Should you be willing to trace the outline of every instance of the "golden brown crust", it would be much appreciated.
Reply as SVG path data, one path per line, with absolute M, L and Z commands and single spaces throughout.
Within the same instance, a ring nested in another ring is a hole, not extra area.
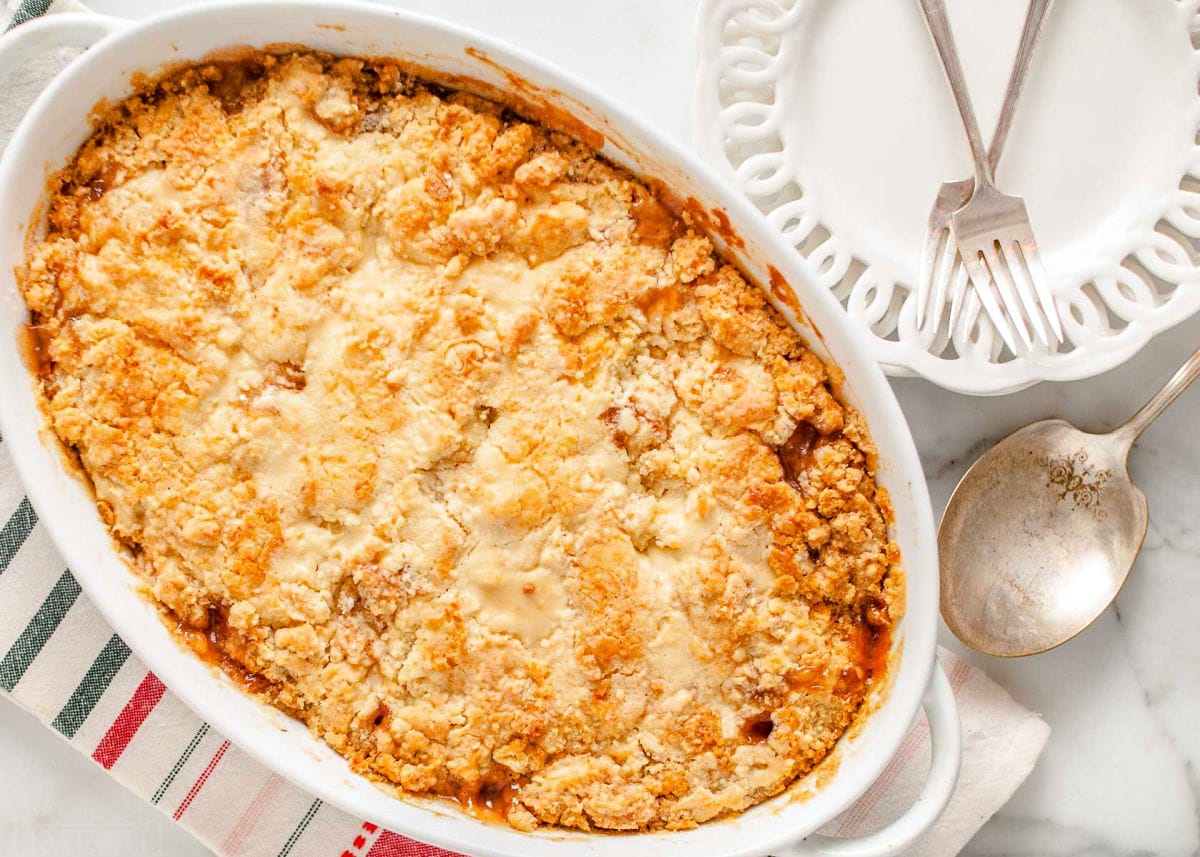
M 260 679 L 249 685 L 302 718 L 359 770 L 410 791 L 502 805 L 508 823 L 624 830 L 686 827 L 745 808 L 780 791 L 823 759 L 859 710 L 900 601 L 898 555 L 887 534 L 887 500 L 871 476 L 871 442 L 857 414 L 837 401 L 829 370 L 706 238 L 659 203 L 644 185 L 565 136 L 519 120 L 494 102 L 420 83 L 394 63 L 298 53 L 184 68 L 110 109 L 52 194 L 48 233 L 18 273 L 48 366 L 41 382 L 56 433 L 78 453 L 112 532 L 132 549 L 153 595 L 211 649 Z

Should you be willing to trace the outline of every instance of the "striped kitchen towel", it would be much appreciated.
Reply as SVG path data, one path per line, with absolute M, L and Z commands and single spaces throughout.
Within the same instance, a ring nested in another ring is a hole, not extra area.
M 240 751 L 188 709 L 144 667 L 88 601 L 58 555 L 24 494 L 0 439 L 0 694 L 28 710 L 135 793 L 168 815 L 217 854 L 270 857 L 431 857 L 449 852 L 412 841 L 325 804 L 287 782 Z M 963 766 L 958 789 L 942 820 L 908 853 L 938 857 L 956 854 L 1027 776 L 1048 737 L 1049 729 L 1039 717 L 1021 707 L 987 677 L 951 653 L 939 654 L 955 692 L 964 729 Z M 843 836 L 877 829 L 904 810 L 920 790 L 929 764 L 928 729 L 922 718 L 916 723 L 891 764 L 862 799 L 824 831 Z M 0 100 L 0 146 L 4 143 L 31 98 L 69 55 L 64 52 L 32 64 L 18 80 L 6 82 Z M 14 25 L 48 11 L 80 7 L 76 0 L 27 0 L 7 6 Z
M 83 594 L 70 571 L 63 565 L 18 482 L 6 449 L 0 449 L 0 628 L 0 687 L 4 695 L 32 713 L 131 790 L 170 816 L 218 854 L 287 857 L 434 857 L 448 852 L 413 842 L 329 806 L 291 785 L 243 753 L 178 701 L 111 630 Z

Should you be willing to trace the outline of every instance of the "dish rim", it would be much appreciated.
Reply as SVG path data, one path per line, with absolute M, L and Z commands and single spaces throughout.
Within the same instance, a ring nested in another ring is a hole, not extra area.
M 838 781 L 844 784 L 834 808 L 806 814 L 803 823 L 779 825 L 779 833 L 769 836 L 742 831 L 762 840 L 721 854 L 760 854 L 795 841 L 856 800 L 889 762 L 914 717 L 932 672 L 937 619 L 936 551 L 931 507 L 911 433 L 882 372 L 832 296 L 817 284 L 810 271 L 736 190 L 722 185 L 712 169 L 661 133 L 566 72 L 488 36 L 422 15 L 354 0 L 260 0 L 244 3 L 233 1 L 185 7 L 119 26 L 58 75 L 28 110 L 0 160 L 0 199 L 15 182 L 38 123 L 70 124 L 70 120 L 45 118 L 82 78 L 128 48 L 186 23 L 216 19 L 218 32 L 222 21 L 290 9 L 309 14 L 384 19 L 389 26 L 427 33 L 470 46 L 523 80 L 546 80 L 551 88 L 535 84 L 575 116 L 581 107 L 602 122 L 606 143 L 602 153 L 628 167 L 621 154 L 653 165 L 634 172 L 655 178 L 674 170 L 685 184 L 728 213 L 737 241 L 748 238 L 803 298 L 804 314 L 799 318 L 764 291 L 822 357 L 839 367 L 847 379 L 845 397 L 861 410 L 881 452 L 877 471 L 894 467 L 910 495 L 903 503 L 906 533 L 917 541 L 917 550 L 901 552 L 906 575 L 905 608 L 885 700 L 861 720 L 887 733 L 875 743 L 890 747 L 865 759 L 853 757 L 858 738 L 850 741 L 852 751 L 805 808 L 834 803 L 824 799 Z M 250 754 L 305 789 L 351 811 L 375 817 L 344 797 L 343 790 L 311 781 L 258 747 L 217 699 L 187 685 L 185 660 L 196 660 L 179 646 L 160 651 L 143 639 L 91 566 L 98 557 L 85 553 L 72 537 L 79 523 L 63 513 L 64 492 L 45 476 L 47 455 L 58 456 L 37 440 L 43 424 L 30 425 L 17 407 L 0 409 L 0 429 L 11 442 L 15 466 L 55 543 L 106 620 L 179 697 Z M 707 831 L 734 826 L 766 806 L 784 813 L 794 800 L 788 791 L 726 821 L 710 822 L 691 831 L 628 834 L 686 850 Z M 391 819 L 384 824 L 451 849 L 498 855 L 533 852 L 486 847 Z M 0 352 L 0 389 L 20 394 L 12 378 L 23 377 L 30 399 L 33 392 L 27 367 L 14 365 L 13 345 L 6 336 Z M 530 838 L 561 846 L 600 841 L 619 842 L 622 836 L 553 832 L 516 835 L 528 845 Z M 24 302 L 8 273 L 0 300 L 24 317 Z M 345 32 L 340 22 L 303 43 L 319 50 Z M 164 57 L 148 70 L 153 74 L 171 62 L 201 60 L 175 47 L 176 57 Z M 76 116 L 72 152 L 91 128 Z M 402 60 L 430 66 L 428 55 L 408 56 L 398 50 L 388 53 Z M 754 271 L 736 247 L 722 246 L 723 251 Z M 30 214 L 13 205 L 14 211 L 0 220 L 24 220 Z M 389 800 L 393 803 L 429 810 L 420 800 Z M 219 39 L 218 47 L 241 46 L 243 39 Z M 886 444 L 874 427 L 888 425 Z M 43 177 L 60 163 L 33 171 Z M 257 46 L 287 40 L 256 39 Z M 78 506 L 78 497 L 66 497 L 66 506 Z M 484 826 L 493 840 L 502 831 Z M 590 846 L 578 853 L 607 853 Z M 363 55 L 362 50 L 346 49 L 340 53 Z M 749 277 L 763 288 L 764 277 Z M 132 69 L 120 71 L 127 82 Z

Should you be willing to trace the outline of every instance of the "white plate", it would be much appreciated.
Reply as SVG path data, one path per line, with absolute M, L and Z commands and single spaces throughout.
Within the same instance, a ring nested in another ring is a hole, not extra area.
M 970 176 L 970 161 L 963 131 L 915 1 L 903 0 L 704 0 L 699 17 L 700 51 L 693 134 L 702 156 L 727 174 L 811 262 L 868 336 L 877 357 L 892 374 L 919 374 L 947 388 L 971 394 L 1006 394 L 1042 380 L 1071 380 L 1098 374 L 1130 358 L 1154 335 L 1200 310 L 1200 149 L 1197 145 L 1200 23 L 1197 0 L 1060 0 L 1052 6 L 998 175 L 1001 190 L 1024 195 L 1068 338 L 1056 352 L 1013 355 L 1004 350 L 985 314 L 966 340 L 925 342 L 916 332 L 910 286 L 915 281 L 926 219 L 940 182 Z M 1026 3 L 949 2 L 956 39 L 985 135 L 995 125 Z

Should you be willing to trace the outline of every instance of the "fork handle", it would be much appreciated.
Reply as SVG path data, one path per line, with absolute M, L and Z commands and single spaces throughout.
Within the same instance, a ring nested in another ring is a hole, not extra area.
M 973 108 L 947 16 L 944 0 L 918 0 L 927 25 L 955 99 L 970 145 L 974 164 L 976 189 L 993 186 L 992 170 L 982 139 L 976 115 Z
M 988 153 L 989 165 L 994 173 L 997 168 L 1011 126 L 1016 104 L 1019 99 L 1030 67 L 1033 54 L 1042 31 L 1046 15 L 1053 0 L 1030 0 L 1015 61 L 1008 81 L 1001 111 Z

